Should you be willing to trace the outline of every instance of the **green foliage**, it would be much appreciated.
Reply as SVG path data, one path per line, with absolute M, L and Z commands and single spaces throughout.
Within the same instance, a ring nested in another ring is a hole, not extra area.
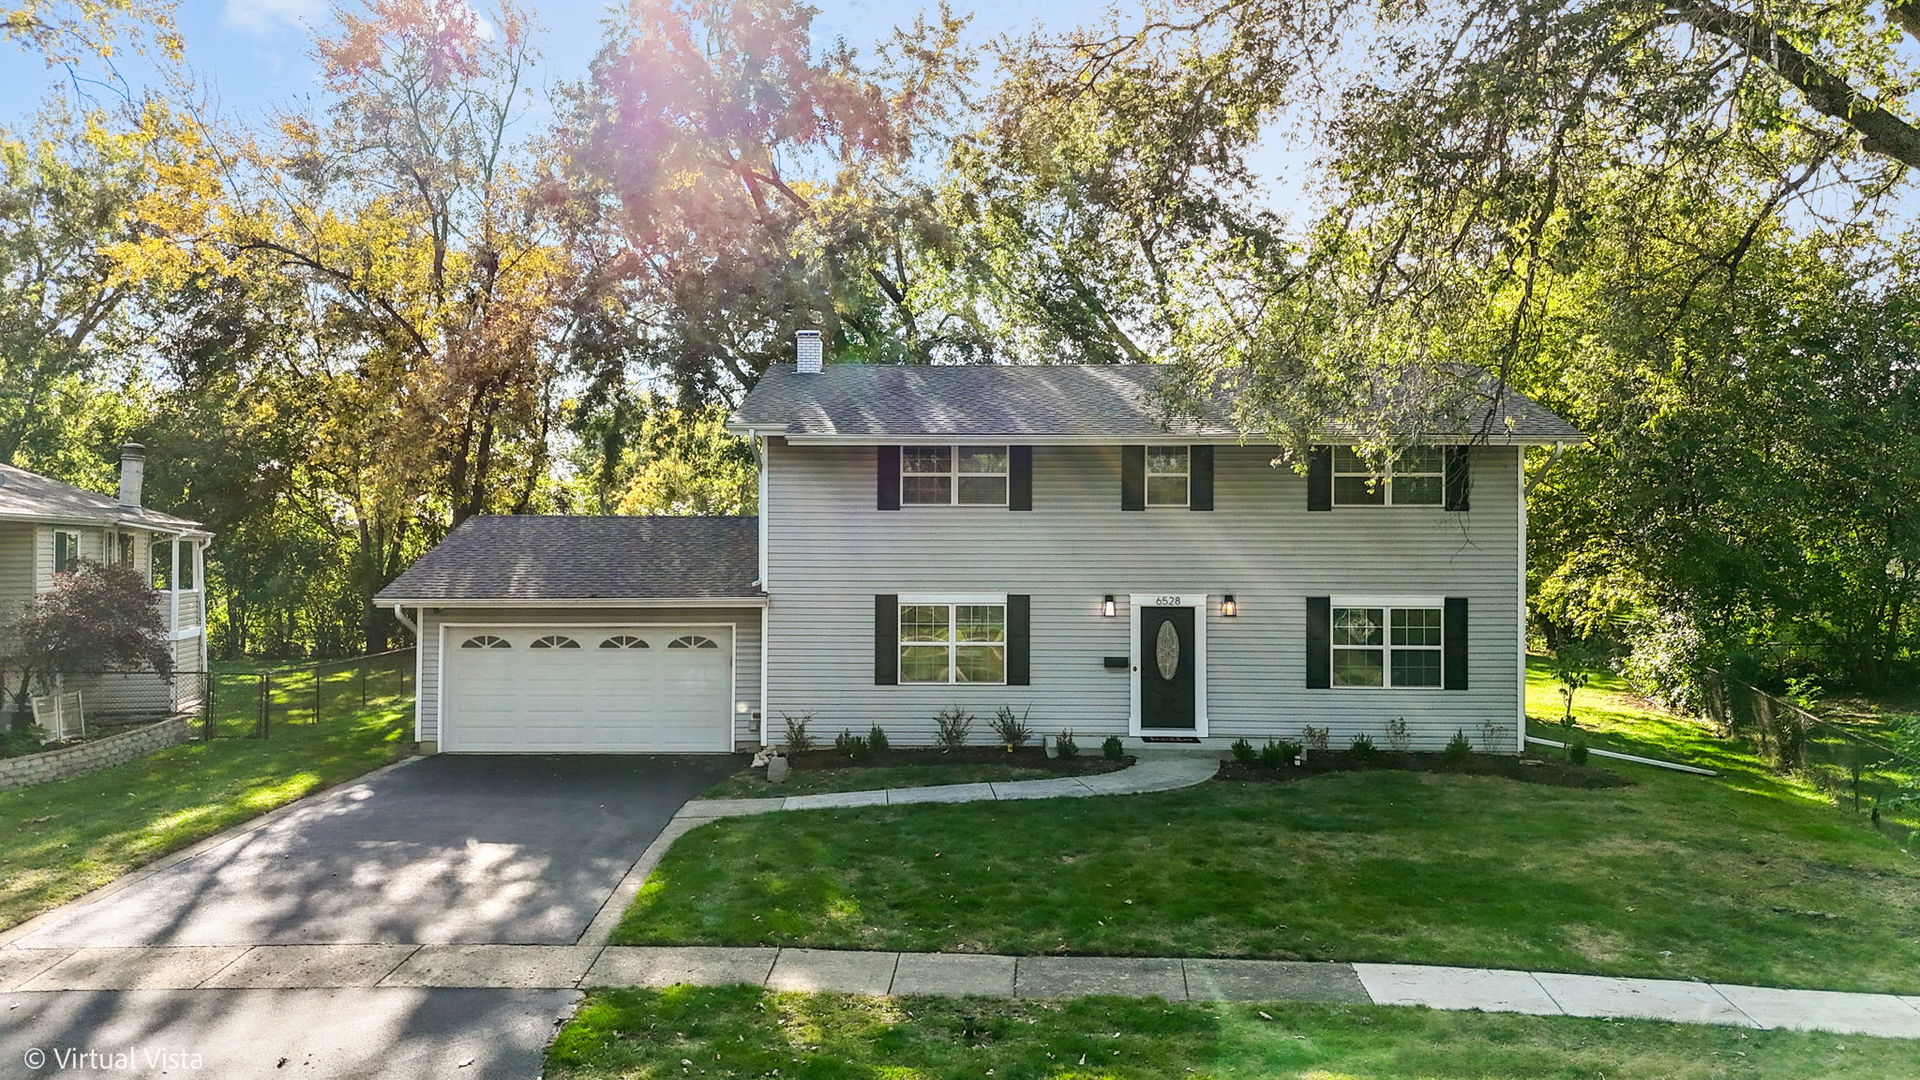
M 1377 756 L 1378 752 L 1373 740 L 1365 734 L 1355 736 L 1348 751 L 1355 757 L 1362 760 L 1372 760 Z
M 1457 730 L 1454 736 L 1448 741 L 1443 750 L 1443 756 L 1447 761 L 1455 763 L 1463 762 L 1472 756 L 1474 751 L 1472 743 L 1465 734 L 1463 730 Z
M 1308 725 L 1302 727 L 1301 743 L 1304 749 L 1312 751 L 1325 751 L 1330 747 L 1330 728 Z
M 872 756 L 873 748 L 866 737 L 853 735 L 850 731 L 844 730 L 835 738 L 835 748 L 838 753 L 853 760 L 865 760 Z
M 1056 757 L 1063 759 L 1071 759 L 1078 756 L 1078 746 L 1071 730 L 1064 730 L 1057 736 L 1055 741 Z
M 1405 718 L 1396 718 L 1386 724 L 1386 736 L 1389 749 L 1395 753 L 1407 753 L 1411 747 L 1411 734 Z
M 784 746 L 789 756 L 806 752 L 814 747 L 815 741 L 808 729 L 814 713 L 797 715 L 783 714 L 784 732 Z
M 867 738 L 868 745 L 874 754 L 883 754 L 890 750 L 890 740 L 882 728 L 877 724 L 870 728 Z
M 14 708 L 13 727 L 21 730 L 32 721 L 30 699 L 37 685 L 63 674 L 146 669 L 165 676 L 173 671 L 174 659 L 157 593 L 141 572 L 130 566 L 81 561 L 75 569 L 56 575 L 52 589 L 36 595 L 16 620 L 0 624 L 0 640 L 9 643 L 9 651 L 0 658 L 0 669 L 16 680 L 11 686 L 0 686 L 0 701 L 10 697 Z
M 1229 748 L 1234 761 L 1242 765 L 1251 765 L 1255 763 L 1258 757 L 1258 752 L 1251 742 L 1244 737 L 1236 739 Z
M 1552 653 L 1553 669 L 1564 705 L 1562 726 L 1571 729 L 1574 725 L 1574 702 L 1576 694 L 1589 682 L 1593 674 L 1594 658 L 1584 645 L 1571 642 L 1564 642 Z
M 1258 755 L 1258 764 L 1263 767 L 1275 769 L 1291 765 L 1299 758 L 1303 749 L 1300 744 L 1282 740 L 1269 740 L 1260 749 Z
M 936 745 L 945 750 L 956 750 L 964 747 L 970 737 L 975 719 L 974 715 L 955 704 L 936 713 Z
M 1010 707 L 1003 705 L 998 708 L 990 727 L 997 741 L 1010 752 L 1026 745 L 1032 739 L 1032 732 L 1027 720 L 1027 714 L 1016 715 Z
M 1106 760 L 1115 761 L 1122 760 L 1125 756 L 1124 743 L 1118 736 L 1107 736 L 1102 743 L 1102 755 Z
M 1567 743 L 1566 750 L 1566 758 L 1572 765 L 1584 765 L 1588 762 L 1589 754 L 1589 745 L 1584 737 L 1576 736 Z

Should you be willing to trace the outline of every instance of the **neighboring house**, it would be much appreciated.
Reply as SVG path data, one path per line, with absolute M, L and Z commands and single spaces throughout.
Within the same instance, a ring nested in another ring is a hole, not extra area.
M 1523 733 L 1525 560 L 1523 447 L 1581 441 L 1570 425 L 1515 394 L 1401 457 L 1392 476 L 1376 477 L 1331 434 L 1301 476 L 1217 418 L 1169 431 L 1149 398 L 1157 366 L 824 366 L 803 334 L 800 364 L 772 368 L 746 397 L 728 427 L 753 441 L 761 463 L 758 518 L 480 518 L 466 523 L 379 596 L 420 633 L 417 738 L 443 751 L 716 751 L 782 741 L 786 717 L 809 716 L 816 737 L 882 726 L 896 745 L 931 743 L 937 711 L 954 705 L 975 714 L 978 742 L 994 710 L 1008 705 L 1039 733 L 1226 743 L 1300 737 L 1305 726 L 1327 728 L 1339 749 L 1363 732 L 1384 747 L 1390 724 L 1402 720 L 1416 748 L 1437 749 L 1460 730 L 1482 747 L 1516 752 Z
M 133 565 L 157 586 L 177 671 L 203 673 L 208 665 L 203 582 L 205 547 L 212 537 L 199 523 L 142 507 L 145 450 L 136 443 L 123 446 L 118 497 L 102 495 L 0 463 L 0 611 L 0 634 L 26 604 L 54 587 L 57 577 L 82 560 Z M 149 673 L 69 679 L 65 688 L 81 690 L 88 715 L 152 713 L 190 707 L 201 694 L 199 679 L 162 680 Z M 0 641 L 0 656 L 6 653 L 8 642 Z

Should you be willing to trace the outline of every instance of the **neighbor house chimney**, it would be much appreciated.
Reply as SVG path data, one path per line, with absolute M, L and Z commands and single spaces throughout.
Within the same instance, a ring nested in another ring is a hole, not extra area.
M 796 334 L 796 350 L 797 372 L 804 374 L 816 374 L 822 372 L 823 362 L 823 351 L 821 330 L 798 330 Z
M 128 442 L 121 447 L 120 483 L 118 501 L 121 506 L 137 508 L 141 505 L 144 471 L 144 448 L 141 444 Z

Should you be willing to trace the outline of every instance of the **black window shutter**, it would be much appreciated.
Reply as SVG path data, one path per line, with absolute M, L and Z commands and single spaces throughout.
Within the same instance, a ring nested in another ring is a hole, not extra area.
M 1122 490 L 1121 507 L 1123 511 L 1143 511 L 1145 507 L 1145 468 L 1146 446 L 1122 446 L 1121 450 L 1122 460 Z
M 1444 602 L 1443 629 L 1443 687 L 1448 690 L 1468 690 L 1468 599 L 1463 597 L 1447 597 Z
M 878 446 L 876 476 L 877 480 L 876 509 L 884 511 L 898 510 L 900 506 L 900 476 L 901 454 L 899 446 Z
M 1011 594 L 1007 596 L 1006 615 L 1006 681 L 1008 685 L 1030 685 L 1030 595 Z
M 1189 449 L 1190 479 L 1190 509 L 1196 511 L 1212 511 L 1214 507 L 1214 447 L 1210 445 L 1191 445 Z
M 875 595 L 874 650 L 874 685 L 898 685 L 898 645 L 899 607 L 897 594 Z
M 1032 511 L 1032 473 L 1033 451 L 1032 446 L 1009 446 L 1009 509 L 1013 511 Z
M 1469 497 L 1471 478 L 1469 447 L 1461 445 L 1445 447 L 1445 509 L 1449 511 L 1469 511 Z
M 1316 446 L 1309 449 L 1307 480 L 1307 510 L 1312 511 L 1330 511 L 1332 507 L 1332 448 L 1328 446 Z
M 1331 667 L 1330 597 L 1307 597 L 1306 602 L 1306 632 L 1305 651 L 1306 671 L 1305 684 L 1307 688 L 1329 688 Z

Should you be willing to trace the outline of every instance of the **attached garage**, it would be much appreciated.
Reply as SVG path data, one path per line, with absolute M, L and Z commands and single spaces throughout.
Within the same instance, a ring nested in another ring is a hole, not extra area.
M 465 753 L 717 753 L 761 743 L 761 643 L 766 601 L 757 584 L 757 521 L 749 517 L 520 517 L 472 518 L 388 587 L 379 600 L 415 629 L 419 643 L 416 736 L 424 750 Z

